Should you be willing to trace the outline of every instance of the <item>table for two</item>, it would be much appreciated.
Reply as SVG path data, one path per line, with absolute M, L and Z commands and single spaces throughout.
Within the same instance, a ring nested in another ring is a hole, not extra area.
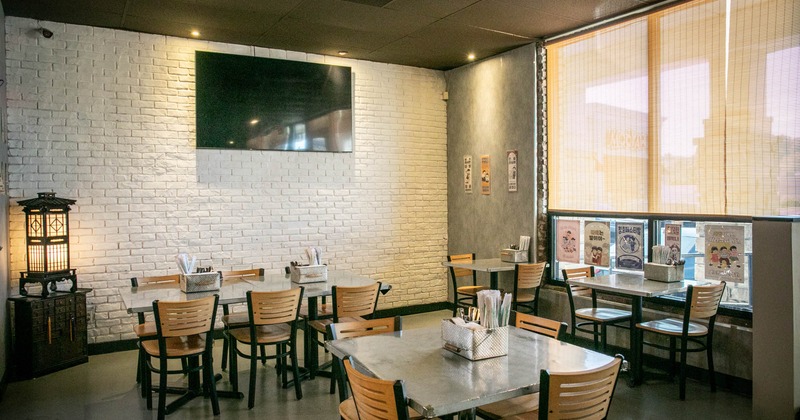
M 308 315 L 311 320 L 318 318 L 318 298 L 331 296 L 333 286 L 350 287 L 363 286 L 373 284 L 375 280 L 345 271 L 337 270 L 328 270 L 327 281 L 314 283 L 297 284 L 291 281 L 289 276 L 284 274 L 268 274 L 264 276 L 224 279 L 219 290 L 206 292 L 184 293 L 176 283 L 146 285 L 135 287 L 119 289 L 120 296 L 128 313 L 153 312 L 153 300 L 176 301 L 187 301 L 217 294 L 219 298 L 219 305 L 245 303 L 247 291 L 279 291 L 304 286 L 304 296 L 308 301 Z M 304 367 L 306 371 L 317 368 L 319 363 L 317 351 L 307 351 L 308 355 L 304 359 Z M 200 395 L 200 382 L 199 375 L 189 375 L 189 390 L 193 390 L 192 394 Z M 242 398 L 240 393 L 228 393 L 220 390 L 220 396 L 228 396 Z M 381 292 L 385 293 L 392 289 L 390 285 L 382 283 Z
M 516 264 L 514 263 L 504 262 L 499 258 L 494 258 L 490 259 L 477 259 L 466 262 L 453 261 L 444 262 L 443 265 L 447 267 L 451 267 L 469 269 L 480 272 L 488 272 L 490 275 L 490 288 L 496 290 L 498 289 L 498 273 L 505 271 L 514 271 Z
M 475 418 L 475 407 L 539 391 L 540 369 L 562 372 L 579 371 L 600 367 L 610 362 L 612 357 L 514 327 L 509 327 L 508 355 L 474 362 L 442 348 L 441 328 L 437 326 L 376 335 L 330 341 L 325 344 L 336 357 L 352 356 L 360 366 L 368 370 L 375 377 L 388 380 L 403 379 L 409 406 L 429 418 L 458 412 L 460 418 Z

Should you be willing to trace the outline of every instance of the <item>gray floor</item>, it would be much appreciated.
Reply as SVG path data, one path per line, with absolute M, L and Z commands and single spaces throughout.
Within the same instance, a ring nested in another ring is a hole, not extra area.
M 154 419 L 156 412 L 146 410 L 144 400 L 140 398 L 135 378 L 136 353 L 131 351 L 92 356 L 88 363 L 35 379 L 10 384 L 0 405 L 0 419 Z M 707 384 L 689 380 L 686 402 L 677 398 L 677 383 L 649 379 L 646 384 L 631 389 L 621 381 L 616 389 L 609 419 L 752 419 L 751 399 L 721 390 L 712 394 Z M 328 394 L 328 378 L 321 378 L 303 383 L 304 398 L 298 402 L 294 397 L 294 391 L 281 389 L 272 370 L 264 370 L 270 374 L 258 375 L 256 407 L 248 411 L 246 400 L 221 399 L 221 418 L 262 419 L 266 417 L 277 419 L 338 419 L 337 396 Z M 213 419 L 210 402 L 197 398 L 167 418 L 172 419 Z M 439 320 L 449 315 L 447 311 L 404 317 L 404 328 L 417 328 L 421 326 L 438 325 Z M 240 365 L 240 383 L 245 391 L 249 369 Z M 229 388 L 227 373 L 223 375 L 219 389 Z M 221 342 L 216 342 L 216 351 L 221 352 Z

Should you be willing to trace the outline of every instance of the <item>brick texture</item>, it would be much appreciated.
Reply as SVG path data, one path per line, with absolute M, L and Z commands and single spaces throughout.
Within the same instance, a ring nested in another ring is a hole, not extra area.
M 305 246 L 318 245 L 331 268 L 348 270 L 390 283 L 394 289 L 380 299 L 379 309 L 446 301 L 446 273 L 440 262 L 445 260 L 447 241 L 446 138 L 446 103 L 440 99 L 446 85 L 443 72 L 302 53 L 47 22 L 54 35 L 50 40 L 35 35 L 38 21 L 7 17 L 7 34 L 9 170 L 11 273 L 25 270 L 23 215 L 16 201 L 46 190 L 78 201 L 71 211 L 71 266 L 77 269 L 80 286 L 93 288 L 89 303 L 95 318 L 90 327 L 90 343 L 132 338 L 133 315 L 127 314 L 116 290 L 129 286 L 129 277 L 175 273 L 174 256 L 181 251 L 196 255 L 201 264 L 222 270 L 261 267 L 274 272 L 302 256 Z M 355 77 L 355 152 L 344 153 L 202 150 L 195 149 L 194 50 L 202 50 L 352 66 Z M 17 287 L 15 274 L 10 287 Z

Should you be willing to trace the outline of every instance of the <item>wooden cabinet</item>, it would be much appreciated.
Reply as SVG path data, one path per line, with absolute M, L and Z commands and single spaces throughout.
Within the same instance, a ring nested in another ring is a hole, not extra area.
M 88 349 L 86 295 L 92 289 L 80 289 L 72 293 L 52 293 L 46 297 L 11 297 L 13 326 L 12 335 L 12 360 L 16 367 L 15 371 L 18 378 L 29 378 L 39 376 L 88 361 Z

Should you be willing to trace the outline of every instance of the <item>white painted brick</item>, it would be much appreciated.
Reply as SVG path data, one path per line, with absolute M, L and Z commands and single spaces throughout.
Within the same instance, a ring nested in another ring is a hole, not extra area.
M 445 87 L 443 72 L 283 50 L 210 42 L 75 25 L 46 23 L 56 33 L 55 42 L 41 43 L 23 34 L 39 25 L 38 21 L 6 16 L 6 31 L 9 161 L 9 195 L 12 202 L 46 190 L 78 200 L 71 214 L 71 265 L 78 270 L 79 284 L 95 289 L 88 299 L 95 305 L 97 323 L 89 328 L 91 343 L 134 338 L 130 328 L 136 319 L 124 310 L 117 291 L 133 276 L 175 273 L 174 254 L 188 252 L 218 269 L 257 267 L 279 270 L 289 261 L 299 259 L 308 245 L 321 246 L 332 269 L 345 269 L 393 284 L 393 291 L 379 300 L 380 309 L 446 301 L 446 271 L 440 266 L 446 255 L 447 219 L 446 188 L 446 103 L 439 98 Z M 194 50 L 212 51 L 351 66 L 355 74 L 355 152 L 348 154 L 206 150 L 195 150 Z M 25 270 L 23 216 L 17 205 L 10 208 L 10 271 Z

